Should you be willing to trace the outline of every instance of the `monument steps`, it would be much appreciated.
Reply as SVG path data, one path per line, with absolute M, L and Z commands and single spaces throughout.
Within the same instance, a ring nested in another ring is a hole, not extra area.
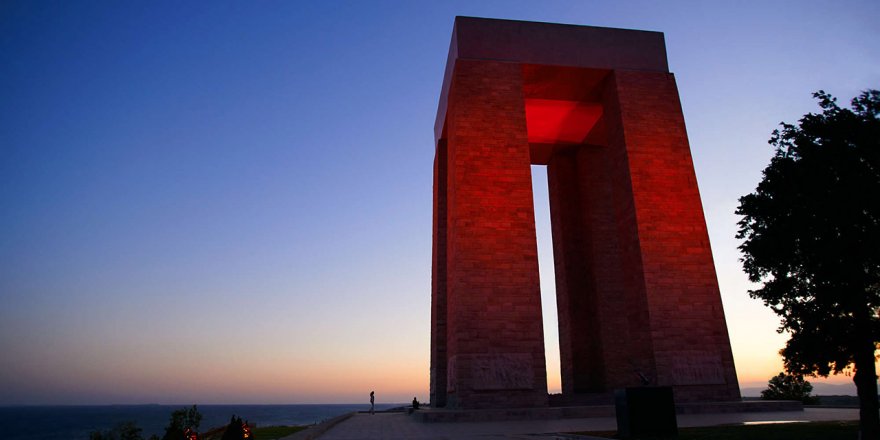
M 615 405 L 602 405 L 568 406 L 528 408 L 468 409 L 427 408 L 423 410 L 415 411 L 412 415 L 416 420 L 425 423 L 462 422 L 477 422 L 500 421 L 590 418 L 612 418 L 616 416 Z M 761 401 L 696 402 L 680 403 L 676 404 L 676 413 L 680 415 L 685 414 L 701 414 L 724 413 L 803 411 L 803 404 L 797 401 Z
M 591 406 L 604 405 L 614 405 L 614 394 L 611 392 L 605 392 L 603 393 L 587 393 L 565 394 L 549 394 L 549 406 L 554 407 Z

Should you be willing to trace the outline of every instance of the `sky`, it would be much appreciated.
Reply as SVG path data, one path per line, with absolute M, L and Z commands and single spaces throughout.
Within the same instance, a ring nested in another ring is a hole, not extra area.
M 738 260 L 735 211 L 738 197 L 753 191 L 773 151 L 766 141 L 780 121 L 792 122 L 818 108 L 809 94 L 822 88 L 846 103 L 863 89 L 880 87 L 880 3 L 873 1 L 633 2 L 555 1 L 334 2 L 92 2 L 7 1 L 0 3 L 0 359 L 0 404 L 257 403 L 360 402 L 374 389 L 380 402 L 427 401 L 429 363 L 433 126 L 454 16 L 461 15 L 651 30 L 665 33 L 669 65 L 677 80 L 716 265 L 740 386 L 757 388 L 782 369 L 778 351 L 786 340 L 773 313 L 746 293 L 750 287 Z M 558 351 L 545 169 L 533 167 L 550 392 L 559 390 Z M 849 376 L 828 379 L 828 383 L 850 386 Z

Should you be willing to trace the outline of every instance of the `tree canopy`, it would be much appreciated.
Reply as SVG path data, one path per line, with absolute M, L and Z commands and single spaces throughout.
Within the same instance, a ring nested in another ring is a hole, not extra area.
M 741 239 L 742 262 L 749 279 L 761 286 L 749 292 L 750 296 L 761 300 L 782 318 L 780 331 L 788 331 L 792 335 L 781 352 L 786 370 L 791 373 L 823 376 L 854 371 L 865 423 L 865 405 L 872 406 L 874 433 L 878 433 L 875 352 L 880 338 L 880 180 L 880 91 L 869 90 L 854 98 L 850 109 L 839 107 L 835 98 L 823 91 L 814 94 L 823 112 L 806 114 L 797 125 L 784 123 L 774 132 L 769 142 L 776 150 L 754 193 L 742 197 L 737 212 L 741 217 L 737 238 Z
M 805 404 L 816 404 L 820 400 L 816 397 L 811 395 L 813 388 L 809 381 L 806 381 L 803 376 L 788 374 L 781 372 L 768 381 L 768 388 L 761 392 L 761 398 L 765 400 L 798 400 Z
M 189 408 L 183 408 L 173 411 L 170 417 L 169 424 L 165 429 L 165 434 L 162 440 L 176 440 L 185 438 L 184 432 L 189 428 L 194 430 L 198 429 L 203 415 L 198 410 L 196 404 Z

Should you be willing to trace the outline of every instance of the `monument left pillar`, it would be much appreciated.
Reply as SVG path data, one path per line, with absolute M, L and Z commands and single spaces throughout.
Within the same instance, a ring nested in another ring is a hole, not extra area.
M 434 408 L 446 406 L 447 370 L 447 351 L 446 347 L 447 331 L 447 227 L 447 150 L 446 139 L 438 141 L 434 160 L 433 205 L 433 228 L 431 322 L 431 341 L 430 402 Z
M 432 322 L 432 400 L 463 408 L 547 406 L 547 391 L 530 161 L 522 87 L 522 71 L 519 64 L 459 59 L 455 64 L 448 96 L 445 137 L 438 140 L 435 162 L 435 191 L 433 298 L 434 318 Z

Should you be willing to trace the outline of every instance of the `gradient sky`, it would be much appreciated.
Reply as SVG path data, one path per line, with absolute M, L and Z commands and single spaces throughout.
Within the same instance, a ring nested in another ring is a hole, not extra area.
M 741 387 L 760 386 L 780 369 L 778 319 L 758 301 L 749 299 L 735 239 L 737 198 L 753 190 L 773 151 L 766 141 L 777 124 L 818 109 L 809 93 L 822 88 L 847 102 L 862 89 L 880 87 L 880 3 L 873 1 L 804 2 L 615 2 L 559 1 L 329 2 L 63 2 L 7 1 L 0 3 L 0 404 L 169 403 L 306 403 L 363 401 L 372 388 L 380 401 L 427 400 L 429 347 L 433 126 L 454 16 L 465 15 L 664 31 L 670 68 L 676 75 L 701 191 Z M 545 170 L 534 168 L 551 392 L 559 389 L 558 365 Z

